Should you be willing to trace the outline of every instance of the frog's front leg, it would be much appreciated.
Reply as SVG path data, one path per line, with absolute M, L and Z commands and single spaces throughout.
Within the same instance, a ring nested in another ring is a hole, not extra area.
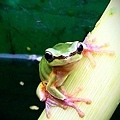
M 92 57 L 93 53 L 102 53 L 103 54 L 104 53 L 110 55 L 114 55 L 114 52 L 113 51 L 105 50 L 104 48 L 109 46 L 109 44 L 108 43 L 104 43 L 101 45 L 96 45 L 95 43 L 96 39 L 89 40 L 90 33 L 89 32 L 85 39 L 83 43 L 83 50 L 82 54 L 88 57 L 93 66 L 96 66 L 96 62 L 94 60 L 93 55 Z
M 39 84 L 36 91 L 38 98 L 39 96 L 40 101 L 45 101 L 49 96 L 50 95 L 58 99 L 62 100 L 66 99 L 66 96 L 61 92 L 57 89 L 57 84 L 56 86 L 57 81 L 56 83 L 57 79 L 57 75 L 53 72 L 51 72 L 51 73 L 47 81 L 49 82 L 45 83 L 44 81 Z
M 47 91 L 53 96 L 58 99 L 62 100 L 66 99 L 66 96 L 56 88 L 57 86 L 56 87 L 57 76 L 53 71 L 50 75 L 46 88 Z

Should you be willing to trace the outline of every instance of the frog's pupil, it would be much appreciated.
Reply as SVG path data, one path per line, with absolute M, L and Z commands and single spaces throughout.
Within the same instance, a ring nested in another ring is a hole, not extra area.
M 52 62 L 54 58 L 52 54 L 53 53 L 47 52 L 45 53 L 45 57 L 48 62 Z
M 81 54 L 81 53 L 83 50 L 83 46 L 80 42 L 77 48 L 77 53 Z

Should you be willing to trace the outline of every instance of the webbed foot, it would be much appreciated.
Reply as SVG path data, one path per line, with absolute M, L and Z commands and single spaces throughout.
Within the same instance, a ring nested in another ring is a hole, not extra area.
M 109 44 L 108 43 L 104 43 L 101 45 L 97 45 L 95 44 L 96 40 L 95 38 L 91 40 L 89 38 L 91 34 L 90 31 L 83 42 L 84 46 L 83 55 L 87 56 L 90 61 L 91 62 L 93 67 L 97 66 L 96 65 L 96 63 L 92 55 L 94 53 L 98 53 L 107 54 L 111 56 L 115 54 L 114 51 L 113 51 L 102 49 L 109 46 Z
M 62 91 L 63 92 L 66 97 L 67 95 L 67 97 L 64 101 L 63 99 L 63 104 L 70 107 L 74 108 L 82 119 L 84 116 L 85 115 L 75 103 L 76 102 L 83 102 L 87 104 L 90 104 L 91 102 L 91 100 L 86 98 L 81 98 L 73 97 L 74 95 L 78 93 L 78 92 L 82 90 L 81 86 L 80 88 L 79 86 L 78 89 L 76 89 L 73 93 L 69 94 L 67 94 L 66 90 L 64 88 L 63 86 Z

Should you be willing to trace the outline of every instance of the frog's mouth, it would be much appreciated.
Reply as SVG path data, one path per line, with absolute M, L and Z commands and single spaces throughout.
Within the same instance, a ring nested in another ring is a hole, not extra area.
M 48 63 L 52 66 L 64 66 L 68 65 L 72 64 L 70 65 L 76 64 L 79 60 L 80 62 L 80 60 L 82 57 L 82 55 L 76 55 L 78 54 L 75 55 L 71 57 L 65 57 L 62 59 L 54 59 L 52 62 Z
M 71 53 L 67 56 L 62 56 L 64 55 L 58 56 L 54 56 L 54 59 L 66 59 L 71 57 L 79 53 L 76 52 L 78 51 L 75 51 Z M 79 54 L 81 54 L 80 52 Z

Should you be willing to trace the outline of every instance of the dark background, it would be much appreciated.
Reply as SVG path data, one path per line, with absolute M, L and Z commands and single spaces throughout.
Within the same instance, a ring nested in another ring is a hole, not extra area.
M 61 0 L 56 2 L 55 0 L 31 0 L 27 1 L 23 0 L 0 0 L 0 120 L 36 120 L 39 116 L 44 108 L 44 103 L 40 102 L 35 93 L 38 85 L 40 81 L 39 77 L 38 64 L 37 60 L 28 60 L 28 55 L 32 54 L 43 55 L 45 49 L 59 42 L 72 41 L 78 40 L 83 41 L 83 40 L 87 33 L 93 29 L 95 24 L 98 20 L 107 6 L 110 1 L 108 0 Z M 120 107 L 118 107 L 110 120 L 118 120 L 120 117 Z M 35 111 L 28 109 L 32 105 L 37 105 L 39 108 L 39 110 Z M 24 86 L 19 85 L 20 81 L 24 81 Z M 9 54 L 2 54 L 7 53 Z

